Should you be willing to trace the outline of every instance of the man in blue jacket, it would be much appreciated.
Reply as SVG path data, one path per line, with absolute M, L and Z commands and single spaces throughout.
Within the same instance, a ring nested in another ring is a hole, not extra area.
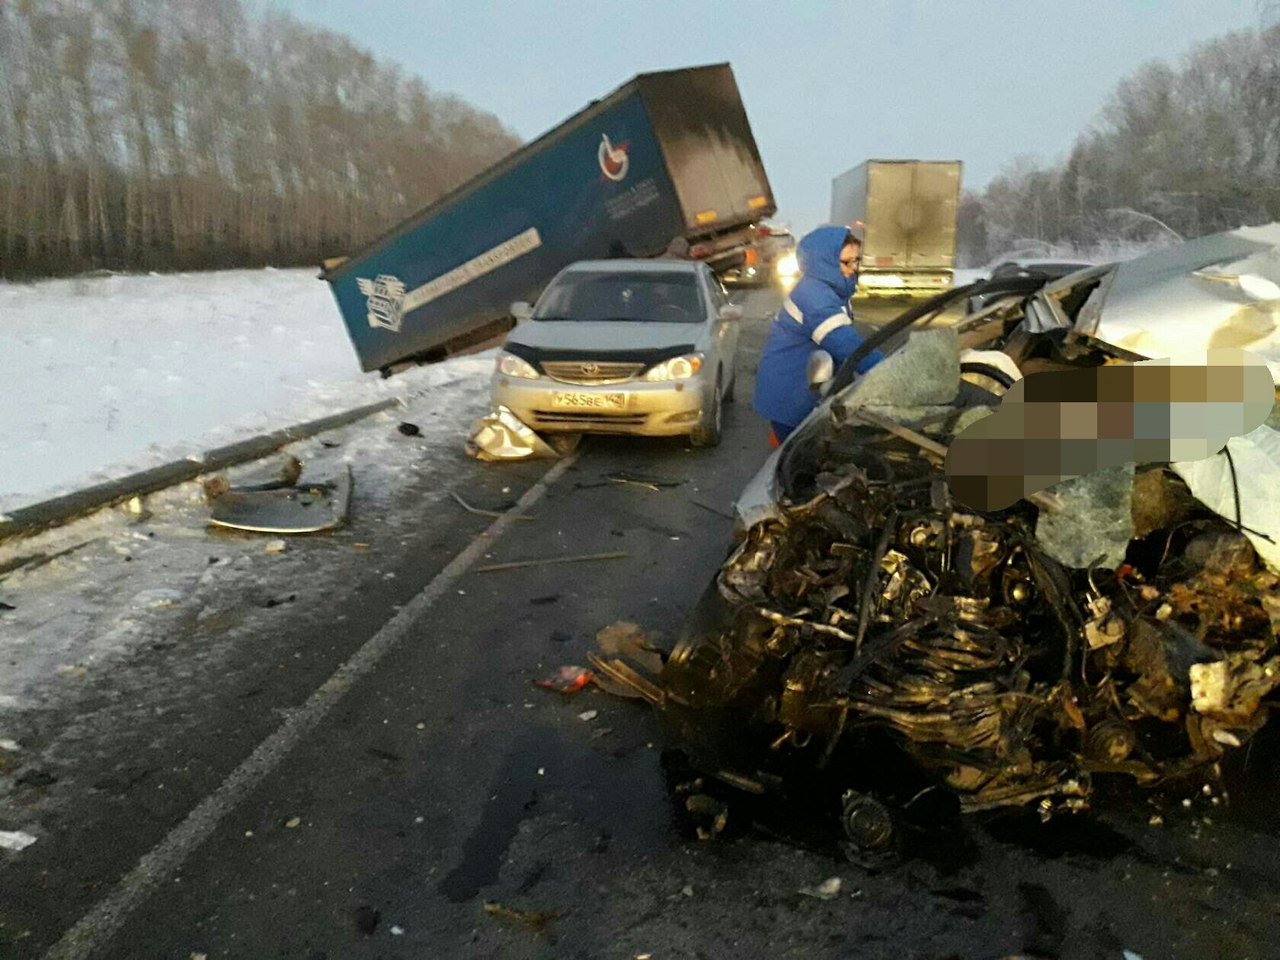
M 808 386 L 805 374 L 809 356 L 818 348 L 829 352 L 838 368 L 863 341 L 853 326 L 847 303 L 855 291 L 861 259 L 861 242 L 844 226 L 825 226 L 808 233 L 798 244 L 797 255 L 801 276 L 774 321 L 759 364 L 753 408 L 771 422 L 776 442 L 781 442 L 815 407 L 818 399 Z M 858 373 L 864 373 L 884 357 L 875 350 L 858 364 Z

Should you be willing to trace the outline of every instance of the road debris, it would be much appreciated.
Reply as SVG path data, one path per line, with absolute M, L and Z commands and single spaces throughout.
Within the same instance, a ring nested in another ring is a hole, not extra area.
M 579 692 L 592 682 L 594 675 L 590 670 L 580 666 L 567 665 L 561 667 L 551 677 L 534 681 L 536 686 L 564 694 L 573 694 Z
M 630 555 L 626 552 L 610 552 L 597 554 L 557 557 L 499 563 L 472 568 L 475 573 L 496 572 L 531 567 L 570 563 L 623 559 Z
M 517 923 L 538 934 L 546 932 L 550 923 L 560 917 L 561 913 L 557 911 L 533 911 L 513 908 L 494 901 L 485 901 L 482 907 L 485 913 L 496 918 Z
M 420 436 L 422 432 L 418 425 L 406 421 L 398 424 L 397 429 L 399 433 L 407 437 L 411 437 Z
M 594 720 L 598 715 L 598 710 L 587 710 L 578 714 L 577 717 L 580 721 L 587 722 Z
M 816 886 L 799 888 L 798 894 L 822 900 L 831 900 L 839 896 L 842 888 L 842 878 L 838 876 L 832 876 Z
M 35 843 L 38 838 L 28 833 L 21 831 L 0 831 L 0 848 L 12 851 L 18 852 Z
M 537 518 L 526 515 L 504 513 L 500 511 L 494 511 L 477 508 L 471 505 L 455 492 L 451 491 L 450 494 L 455 501 L 460 505 L 469 513 L 476 515 L 494 518 L 508 517 L 514 520 L 531 521 Z
M 551 441 L 545 439 L 524 423 L 507 407 L 499 405 L 495 410 L 474 422 L 464 448 L 468 455 L 483 461 L 518 460 L 557 458 L 573 449 L 568 441 L 555 438 Z
M 293 534 L 315 533 L 333 529 L 345 523 L 351 500 L 352 478 L 350 467 L 345 465 L 339 474 L 332 479 L 297 486 L 294 482 L 301 469 L 301 462 L 291 457 L 283 469 L 279 480 L 257 485 L 227 488 L 218 493 L 211 501 L 210 523 L 216 526 L 260 533 Z M 210 488 L 206 485 L 206 498 Z
M 606 475 L 605 480 L 613 484 L 638 486 L 653 492 L 660 492 L 664 489 L 674 488 L 683 485 L 686 481 L 657 476 L 652 476 L 621 471 Z

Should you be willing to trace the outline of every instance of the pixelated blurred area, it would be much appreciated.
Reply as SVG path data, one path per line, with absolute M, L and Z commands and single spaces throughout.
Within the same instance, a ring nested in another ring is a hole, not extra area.
M 1210 349 L 1203 365 L 1175 365 L 1167 360 L 1033 373 L 1011 385 L 996 413 L 968 426 L 949 447 L 945 467 L 953 496 L 977 510 L 1000 510 L 1067 479 L 1126 464 L 1197 461 L 1220 454 L 1230 439 L 1250 434 L 1267 420 L 1275 403 L 1275 385 L 1263 358 L 1238 349 Z

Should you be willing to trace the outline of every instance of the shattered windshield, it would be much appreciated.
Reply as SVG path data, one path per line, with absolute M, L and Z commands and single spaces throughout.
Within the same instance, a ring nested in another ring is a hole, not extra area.
M 562 275 L 542 296 L 534 313 L 534 320 L 577 321 L 633 321 L 699 323 L 705 319 L 696 276 L 688 271 L 657 271 L 608 273 L 592 271 L 577 271 Z

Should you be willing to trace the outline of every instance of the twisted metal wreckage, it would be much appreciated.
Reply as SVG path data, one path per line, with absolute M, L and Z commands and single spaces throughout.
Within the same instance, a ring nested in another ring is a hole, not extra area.
M 1261 727 L 1267 714 L 1265 699 L 1280 683 L 1280 580 L 1254 549 L 1268 536 L 1240 523 L 1239 480 L 1233 505 L 1206 507 L 1205 483 L 1189 483 L 1172 464 L 1141 464 L 1082 477 L 998 511 L 971 511 L 952 497 L 942 466 L 954 435 L 999 401 L 961 374 L 960 347 L 1013 328 L 993 310 L 956 329 L 923 331 L 803 428 L 804 434 L 782 451 L 774 472 L 783 493 L 749 526 L 655 683 L 634 682 L 658 708 L 670 739 L 704 771 L 744 791 L 762 793 L 828 778 L 843 796 L 842 824 L 851 840 L 871 849 L 889 842 L 893 813 L 927 793 L 948 795 L 961 812 L 1035 804 L 1043 817 L 1087 807 L 1096 774 L 1121 774 L 1150 785 L 1207 770 Z M 1013 353 L 1024 370 L 1098 365 L 1115 357 L 1105 346 L 1057 332 L 1025 339 Z M 635 678 L 623 663 L 599 660 L 596 667 L 617 679 Z

